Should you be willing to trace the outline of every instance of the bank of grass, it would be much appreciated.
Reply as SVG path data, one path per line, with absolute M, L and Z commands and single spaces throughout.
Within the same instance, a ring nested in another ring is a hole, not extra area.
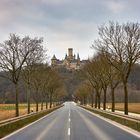
M 140 132 L 140 121 L 136 121 L 134 120 L 133 122 L 133 120 L 122 117 L 111 115 L 113 114 L 108 114 L 104 112 L 98 111 L 98 110 L 83 106 L 81 106 L 81 107 L 90 111 L 94 113 L 99 114 L 99 115 L 114 121 L 121 124 L 136 130 Z
M 35 121 L 46 115 L 59 108 L 63 106 L 58 106 L 56 107 L 55 107 L 51 109 L 49 109 L 45 111 L 39 112 L 35 114 L 34 115 L 24 119 L 19 120 L 15 122 L 7 124 L 8 125 L 0 126 L 0 138 L 1 138 L 15 131 L 16 130 L 17 130 Z

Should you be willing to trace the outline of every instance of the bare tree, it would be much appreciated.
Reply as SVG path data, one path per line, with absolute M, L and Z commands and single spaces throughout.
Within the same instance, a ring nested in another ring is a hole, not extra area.
M 10 34 L 10 36 L 9 40 L 7 40 L 2 44 L 0 44 L 0 66 L 1 70 L 7 73 L 7 75 L 5 77 L 9 79 L 14 83 L 15 87 L 16 101 L 15 106 L 16 104 L 16 116 L 19 116 L 19 106 L 18 108 L 19 100 L 18 85 L 21 74 L 22 68 L 25 64 L 25 62 L 28 57 L 31 53 L 33 53 L 37 46 L 41 44 L 42 42 L 42 40 L 35 40 L 28 37 L 25 37 L 21 39 L 20 37 L 14 34 Z
M 62 86 L 56 90 L 54 100 L 56 103 L 56 104 L 60 104 L 63 100 L 64 98 L 67 94 L 66 90 L 64 85 L 62 83 Z
M 94 98 L 95 92 L 93 87 L 89 81 L 87 79 L 85 82 L 85 88 L 87 89 L 87 93 L 89 97 L 89 102 L 91 103 L 91 107 L 95 106 L 94 105 Z
M 121 79 L 120 80 L 120 75 L 117 70 L 116 72 L 116 69 L 113 69 L 115 68 L 110 65 L 109 74 L 108 72 L 109 83 L 111 91 L 112 106 L 112 112 L 116 111 L 115 110 L 115 90 L 119 84 Z
M 43 64 L 35 64 L 32 70 L 32 72 L 30 76 L 30 82 L 33 93 L 33 95 L 32 95 L 34 100 L 36 104 L 36 112 L 38 112 L 39 108 L 39 102 L 41 101 L 42 95 L 42 89 L 44 78 L 43 80 L 44 76 L 44 68 L 42 68 L 46 66 Z
M 95 95 L 95 108 L 97 108 L 97 104 L 98 102 L 98 107 L 100 110 L 101 96 L 102 87 L 101 76 L 101 71 L 99 69 L 100 66 L 98 62 L 98 58 L 96 57 L 94 58 L 93 59 L 93 60 L 88 62 L 84 67 L 83 71 L 86 77 L 89 81 L 92 86 L 95 90 L 96 94 Z
M 22 71 L 22 77 L 25 83 L 27 90 L 27 96 L 28 110 L 27 108 L 28 115 L 30 112 L 30 100 L 31 96 L 30 98 L 31 94 L 30 96 L 31 92 L 31 79 L 32 73 L 34 70 L 36 64 L 39 64 L 43 63 L 43 62 L 46 58 L 46 52 L 43 47 L 42 45 L 38 46 L 37 46 L 35 51 L 29 55 L 30 56 L 26 59 L 25 63 L 26 65 Z
M 91 89 L 88 84 L 90 84 L 86 82 L 88 81 L 84 81 L 80 83 L 79 86 L 77 86 L 76 90 L 74 92 L 74 96 L 78 102 L 79 101 L 80 101 L 82 105 L 86 105 L 87 104 L 87 100 L 90 94 L 89 88 L 90 89 Z
M 96 57 L 98 65 L 97 69 L 98 67 L 98 72 L 100 77 L 101 85 L 103 92 L 104 96 L 103 94 L 104 97 L 103 98 L 103 110 L 106 110 L 106 97 L 107 91 L 109 84 L 109 77 L 108 77 L 110 65 L 109 65 L 108 61 L 105 56 L 103 52 L 99 52 L 101 53 L 98 53 Z
M 63 86 L 63 83 L 62 78 L 56 71 L 52 70 L 51 71 L 49 74 L 50 77 L 49 80 L 47 87 L 47 90 L 49 99 L 50 107 L 49 105 L 50 109 L 52 107 L 53 99 L 56 94 L 56 91 Z
M 42 68 L 41 73 L 42 73 L 40 78 L 42 79 L 41 88 L 40 87 L 41 97 L 41 110 L 43 110 L 43 106 L 45 106 L 43 104 L 45 100 L 46 103 L 46 109 L 48 109 L 48 100 L 49 98 L 47 89 L 49 81 L 51 77 L 50 78 L 51 69 L 48 65 L 44 65 Z
M 46 109 L 48 109 L 49 95 L 48 91 L 48 87 L 49 81 L 51 77 L 50 78 L 51 69 L 49 66 L 48 69 L 44 71 L 43 81 L 42 86 L 42 97 L 43 95 L 46 103 Z
M 98 48 L 98 50 L 103 50 L 107 53 L 108 53 L 110 57 L 108 60 L 109 60 L 111 65 L 119 72 L 121 76 L 121 80 L 123 84 L 124 90 L 124 96 L 125 94 L 124 103 L 124 113 L 127 114 L 128 114 L 128 90 L 127 88 L 128 78 L 130 74 L 131 70 L 133 66 L 138 60 L 140 57 L 140 24 L 138 23 L 128 23 L 120 25 L 120 24 L 112 22 L 111 23 L 110 21 L 109 26 L 101 26 L 99 29 L 99 33 L 100 37 L 99 39 L 95 41 L 94 47 Z
M 103 108 L 105 111 L 106 107 L 106 98 L 107 88 L 109 88 L 109 85 L 111 90 L 112 106 L 112 112 L 116 111 L 115 110 L 115 94 L 114 96 L 115 90 L 120 82 L 120 73 L 110 64 L 109 57 L 110 59 L 109 55 L 108 58 L 106 58 L 107 56 L 108 55 L 103 52 L 100 52 L 98 55 L 99 58 L 99 62 L 98 62 L 100 65 L 99 70 L 101 73 L 101 78 L 102 86 L 104 94 Z

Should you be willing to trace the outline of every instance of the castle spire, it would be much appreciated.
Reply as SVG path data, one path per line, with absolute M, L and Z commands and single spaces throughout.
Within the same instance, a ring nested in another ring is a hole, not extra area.
M 74 59 L 75 61 L 75 56 L 76 56 L 74 53 Z
M 55 55 L 54 54 L 51 60 L 51 65 L 54 66 L 56 65 L 57 61 L 57 59 Z
M 65 59 L 67 59 L 67 54 L 65 54 Z
M 78 52 L 77 55 L 77 59 L 80 59 L 79 54 Z
M 56 58 L 55 53 L 52 58 L 52 60 L 56 60 Z

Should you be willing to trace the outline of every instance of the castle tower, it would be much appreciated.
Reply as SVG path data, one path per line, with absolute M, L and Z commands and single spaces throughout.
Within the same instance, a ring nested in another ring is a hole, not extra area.
M 77 65 L 80 65 L 80 61 L 79 52 L 77 55 Z
M 67 59 L 67 53 L 65 56 L 65 59 Z
M 57 59 L 55 55 L 54 54 L 51 60 L 51 64 L 52 66 L 56 65 L 57 61 Z
M 69 59 L 73 59 L 73 48 L 69 48 L 68 51 L 68 55 Z
M 80 59 L 79 54 L 78 52 L 77 55 L 77 59 Z

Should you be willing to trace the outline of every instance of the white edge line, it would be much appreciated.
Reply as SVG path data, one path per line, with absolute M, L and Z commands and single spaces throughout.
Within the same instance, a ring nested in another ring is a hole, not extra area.
M 52 114 L 57 111 L 59 111 L 57 110 L 62 108 L 59 108 L 57 109 L 56 110 L 51 112 L 51 113 L 48 114 L 43 117 L 42 117 L 39 119 L 21 128 L 17 130 L 12 133 L 11 133 L 8 135 L 0 139 L 0 140 L 4 140 L 14 135 L 19 132 L 32 125 L 40 121 L 46 117 L 50 116 Z
M 137 131 L 131 128 L 116 122 L 111 120 L 107 118 L 105 118 L 92 112 L 81 107 L 80 108 L 86 111 L 94 116 L 95 116 L 113 125 L 131 134 L 139 138 L 140 138 L 140 133 Z

